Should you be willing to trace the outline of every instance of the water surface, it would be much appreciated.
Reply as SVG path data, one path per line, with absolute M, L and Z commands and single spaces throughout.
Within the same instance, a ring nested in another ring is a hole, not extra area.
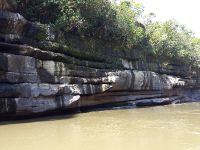
M 200 103 L 194 103 L 192 104 L 174 105 L 168 106 L 145 108 L 139 109 L 117 110 L 113 110 L 103 111 L 84 113 L 68 116 L 44 118 L 36 120 L 32 120 L 29 122 L 16 122 L 9 124 L 4 124 L 0 125 L 0 149 L 3 150 L 200 150 Z

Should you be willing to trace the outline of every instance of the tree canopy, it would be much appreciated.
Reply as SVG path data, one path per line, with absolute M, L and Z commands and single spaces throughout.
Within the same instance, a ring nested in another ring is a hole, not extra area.
M 49 24 L 63 31 L 83 36 L 96 37 L 105 40 L 112 41 L 116 41 L 124 47 L 129 49 L 134 48 L 142 48 L 153 52 L 153 55 L 171 60 L 178 60 L 196 67 L 200 67 L 200 39 L 194 37 L 193 33 L 186 28 L 185 26 L 178 23 L 174 20 L 170 20 L 163 22 L 154 22 L 149 16 L 143 24 L 138 22 L 138 18 L 143 17 L 143 6 L 133 0 L 121 0 L 120 4 L 113 3 L 109 0 L 17 0 L 19 13 L 20 12 L 26 17 L 33 21 L 38 21 L 42 23 Z M 154 16 L 153 12 L 150 16 Z

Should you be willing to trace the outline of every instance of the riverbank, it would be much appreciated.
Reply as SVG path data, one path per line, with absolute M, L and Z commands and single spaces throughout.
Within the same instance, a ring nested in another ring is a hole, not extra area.
M 186 102 L 191 102 L 200 100 L 199 89 L 199 83 L 200 79 L 199 70 L 183 64 L 172 62 L 167 64 L 160 59 L 150 55 L 138 49 L 115 50 L 116 46 L 115 44 L 91 38 L 82 38 L 75 35 L 64 34 L 47 25 L 29 21 L 19 14 L 7 11 L 1 11 L 0 16 L 0 111 L 0 117 L 36 115 L 46 114 L 59 111 L 74 110 L 91 107 L 107 106 L 122 103 L 128 103 L 137 106 L 152 106 Z

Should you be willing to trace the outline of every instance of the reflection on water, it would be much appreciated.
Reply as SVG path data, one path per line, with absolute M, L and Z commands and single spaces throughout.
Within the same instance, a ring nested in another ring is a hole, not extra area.
M 163 150 L 200 150 L 200 103 L 192 103 L 194 104 L 175 105 L 160 107 L 155 107 L 138 109 L 122 110 L 114 110 L 94 112 L 78 114 L 74 116 L 48 120 L 42 121 L 32 120 L 32 122 L 22 123 L 16 123 L 4 125 L 0 125 L 0 149 L 3 150 L 106 150 Z

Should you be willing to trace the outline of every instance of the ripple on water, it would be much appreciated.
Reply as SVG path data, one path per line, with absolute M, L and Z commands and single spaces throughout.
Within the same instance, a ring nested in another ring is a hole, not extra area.
M 136 109 L 116 110 L 101 111 L 78 114 L 70 118 L 66 116 L 61 119 L 58 116 L 53 119 L 48 119 L 41 121 L 33 120 L 33 122 L 8 124 L 0 126 L 0 144 L 2 150 L 36 150 L 40 149 L 57 150 L 102 150 L 120 150 L 124 149 L 129 150 L 135 149 L 140 150 L 200 150 L 200 106 L 197 102 L 193 104 L 175 105 L 160 107 L 156 107 Z

